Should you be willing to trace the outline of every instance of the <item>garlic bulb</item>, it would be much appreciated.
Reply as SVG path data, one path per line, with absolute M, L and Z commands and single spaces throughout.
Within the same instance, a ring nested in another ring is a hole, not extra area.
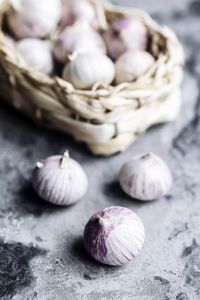
M 43 161 L 38 162 L 32 176 L 32 184 L 36 192 L 40 197 L 49 202 L 53 204 L 63 206 L 67 206 L 72 204 L 76 202 L 84 196 L 87 190 L 88 184 L 87 177 L 83 169 L 79 163 L 74 160 L 70 158 L 67 151 L 63 156 L 52 156 Z
M 72 26 L 68 27 L 60 34 L 55 42 L 54 49 L 54 53 L 55 57 L 59 62 L 63 63 L 67 61 L 68 56 L 75 52 L 81 53 L 88 52 L 93 52 L 106 53 L 106 48 L 103 40 L 99 34 L 93 29 L 84 21 L 79 21 L 81 22 L 78 22 Z
M 96 13 L 94 7 L 89 1 L 85 0 L 63 0 L 63 9 L 61 23 L 61 27 L 63 28 L 70 25 L 74 24 L 76 21 L 81 20 L 87 21 L 87 22 L 92 25 L 97 22 L 96 21 Z
M 111 58 L 115 60 L 121 55 L 125 52 L 129 50 L 145 50 L 147 47 L 148 39 L 148 35 L 147 30 L 145 26 L 140 20 L 131 18 L 125 18 L 123 19 L 119 19 L 111 23 L 109 29 L 105 32 L 103 37 L 107 47 L 108 53 Z
M 133 198 L 140 200 L 153 200 L 161 197 L 167 194 L 171 187 L 172 183 L 172 176 L 170 171 L 168 167 L 162 159 L 156 155 L 152 153 L 148 153 L 146 154 L 137 156 L 130 161 L 124 164 L 119 174 L 119 179 L 120 185 L 124 192 Z
M 146 72 L 153 65 L 155 61 L 153 57 L 150 53 L 143 51 L 134 50 L 130 50 L 121 55 L 118 59 L 115 64 L 116 72 L 115 80 L 117 84 L 119 84 L 123 82 L 130 82 L 134 80 L 138 77 Z
M 15 48 L 16 44 L 15 46 L 15 40 L 10 36 L 6 34 L 4 34 L 4 39 L 7 46 L 11 49 Z
M 8 25 L 13 34 L 18 38 L 35 37 L 45 37 L 55 30 L 59 21 L 61 17 L 61 0 L 50 0 L 46 1 L 36 0 L 18 0 L 17 5 L 15 5 L 11 13 L 9 14 L 7 19 Z
M 28 39 L 24 39 L 17 43 L 17 48 L 21 55 L 23 56 L 24 60 L 28 66 L 34 69 L 42 72 L 46 74 L 51 74 L 53 70 L 53 60 L 51 48 L 51 44 L 49 41 L 45 41 L 33 38 L 26 38 Z
M 75 59 L 65 66 L 63 73 L 63 78 L 67 81 L 73 84 L 76 89 L 82 89 L 91 88 L 94 84 L 98 82 L 102 83 L 109 84 L 113 81 L 115 74 L 115 70 L 113 62 L 106 56 L 99 53 L 84 53 L 78 55 Z
M 84 241 L 85 247 L 88 253 L 96 260 L 107 265 L 118 266 L 125 264 L 135 257 L 137 256 L 143 245 L 145 237 L 145 232 L 143 224 L 139 217 L 135 213 L 128 209 L 123 207 L 114 206 L 114 207 L 105 208 L 105 209 L 93 215 L 90 219 L 86 225 L 84 233 Z

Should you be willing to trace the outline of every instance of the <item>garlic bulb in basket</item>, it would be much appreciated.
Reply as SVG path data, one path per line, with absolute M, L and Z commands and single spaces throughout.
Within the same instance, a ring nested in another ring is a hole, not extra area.
M 34 38 L 29 38 L 21 40 L 17 44 L 17 48 L 21 55 L 23 56 L 24 60 L 28 66 L 34 69 L 42 72 L 46 74 L 51 74 L 53 70 L 53 60 L 51 48 L 51 44 L 49 41 L 45 41 Z
M 81 199 L 85 194 L 87 190 L 88 184 L 87 177 L 85 172 L 79 163 L 74 160 L 70 158 L 67 151 L 63 156 L 53 156 L 49 157 L 45 160 L 38 162 L 32 176 L 32 184 L 36 192 L 40 197 L 49 202 L 56 205 L 65 206 L 71 205 Z
M 36 0 L 19 0 L 12 10 L 9 14 L 7 19 L 8 25 L 13 34 L 18 38 L 35 37 L 45 37 L 55 30 L 59 21 L 60 21 L 62 8 L 61 4 L 61 0 L 50 0 L 46 1 Z
M 15 45 L 15 40 L 10 36 L 6 34 L 4 34 L 4 36 L 5 44 L 11 49 L 15 48 L 16 44 Z
M 138 255 L 143 245 L 145 237 L 145 233 L 144 226 L 141 220 L 135 213 L 128 209 L 123 207 L 114 206 L 105 209 L 93 215 L 90 219 L 86 225 L 84 233 L 84 241 L 85 247 L 88 253 L 96 260 L 102 263 L 114 266 L 119 266 L 125 264 Z
M 81 53 L 73 60 L 65 66 L 63 73 L 63 79 L 71 83 L 75 88 L 80 89 L 84 89 L 91 88 L 96 82 L 102 83 L 109 84 L 113 81 L 115 74 L 115 70 L 113 62 L 106 56 L 102 54 L 98 53 Z
M 161 158 L 156 155 L 152 153 L 149 153 L 137 156 L 130 161 L 124 164 L 120 171 L 119 176 L 119 180 L 121 187 L 124 191 L 126 193 L 133 198 L 140 200 L 153 200 L 161 197 L 167 194 L 172 184 L 172 176 L 170 170 L 166 164 Z
M 150 53 L 143 51 L 134 50 L 130 50 L 121 55 L 118 59 L 115 64 L 116 69 L 116 73 L 115 80 L 117 84 L 119 84 L 123 82 L 130 82 L 134 80 L 138 77 L 146 72 L 153 65 L 155 61 L 153 57 Z
M 92 25 L 97 22 L 96 21 L 96 13 L 94 7 L 89 1 L 85 0 L 62 0 L 63 2 L 63 9 L 61 23 L 61 27 L 63 28 L 69 25 L 75 24 L 74 23 L 78 20 L 84 20 L 88 22 L 88 23 Z
M 148 39 L 148 35 L 147 30 L 144 24 L 140 20 L 131 18 L 123 18 L 125 19 L 120 19 L 113 21 L 108 29 L 103 36 L 107 47 L 108 53 L 111 58 L 115 60 L 126 51 L 131 50 L 145 50 L 147 47 Z
M 55 57 L 59 62 L 63 63 L 67 61 L 68 56 L 75 52 L 81 53 L 86 52 L 93 52 L 106 53 L 106 48 L 103 40 L 101 36 L 92 28 L 91 28 L 89 24 L 84 21 L 80 21 L 78 22 L 72 26 L 68 27 L 63 31 L 62 31 L 55 42 L 54 49 L 54 53 Z

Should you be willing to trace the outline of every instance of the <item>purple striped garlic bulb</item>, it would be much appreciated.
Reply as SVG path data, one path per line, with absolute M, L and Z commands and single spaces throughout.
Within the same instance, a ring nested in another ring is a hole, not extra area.
M 172 176 L 170 170 L 166 164 L 161 158 L 156 155 L 152 153 L 149 153 L 141 155 L 135 157 L 130 161 L 124 164 L 121 169 L 119 175 L 119 182 L 121 187 L 126 194 L 133 198 L 144 201 L 148 201 L 160 198 L 168 193 L 172 185 Z
M 123 207 L 114 206 L 112 207 L 106 208 L 92 216 L 86 225 L 84 232 L 84 241 L 85 247 L 89 255 L 90 255 L 96 260 L 101 263 L 113 266 L 119 266 L 125 264 L 137 256 L 141 249 L 142 249 L 145 237 L 145 233 L 144 226 L 141 220 L 135 213 L 128 209 Z
M 63 156 L 53 156 L 49 157 L 45 160 L 38 162 L 34 171 L 32 175 L 32 183 L 33 187 L 38 195 L 43 199 L 53 204 L 61 206 L 67 206 L 75 203 L 83 197 L 87 191 L 88 183 L 87 177 L 85 172 L 79 163 L 69 157 L 69 153 L 65 152 Z
M 8 16 L 7 21 L 9 28 L 15 36 L 17 38 L 21 38 L 36 37 L 41 38 L 45 37 L 51 33 L 55 30 L 61 18 L 62 9 L 61 0 L 50 0 L 46 1 L 36 0 L 12 0 L 13 9 Z
M 147 30 L 145 26 L 139 19 L 127 18 L 122 18 L 124 19 L 119 19 L 112 22 L 108 30 L 104 33 L 103 37 L 106 44 L 109 56 L 114 60 L 118 59 L 118 57 L 128 50 L 144 50 L 147 48 L 148 40 L 148 35 Z

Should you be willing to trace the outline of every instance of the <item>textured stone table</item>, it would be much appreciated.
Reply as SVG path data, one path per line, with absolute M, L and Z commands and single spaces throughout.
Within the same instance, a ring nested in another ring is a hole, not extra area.
M 135 300 L 173 300 L 200 299 L 200 141 L 200 99 L 199 95 L 200 77 L 200 1 L 178 0 L 159 1 L 155 0 L 126 0 L 124 4 L 132 3 L 147 10 L 162 24 L 167 24 L 176 31 L 185 48 L 187 62 L 183 87 L 183 107 L 180 115 L 176 122 L 151 129 L 145 134 L 125 153 L 108 158 L 96 158 L 90 155 L 86 148 L 67 136 L 36 127 L 28 120 L 18 115 L 10 108 L 1 104 L 0 115 L 0 299 L 79 300 L 100 300 L 104 299 Z M 89 217 L 98 210 L 110 205 L 119 205 L 129 207 L 138 213 L 143 220 L 146 228 L 146 242 L 143 250 L 137 259 L 124 268 L 111 268 L 97 264 L 86 255 L 81 240 L 84 225 Z M 33 192 L 29 184 L 30 174 L 35 161 L 55 153 L 62 153 L 67 147 L 73 157 L 82 163 L 88 173 L 90 184 L 87 196 L 75 206 L 65 209 L 54 208 L 40 201 Z M 129 159 L 132 155 L 142 151 L 153 151 L 162 156 L 169 163 L 174 177 L 174 184 L 170 196 L 148 204 L 132 201 L 123 194 L 115 182 L 116 175 L 123 162 Z

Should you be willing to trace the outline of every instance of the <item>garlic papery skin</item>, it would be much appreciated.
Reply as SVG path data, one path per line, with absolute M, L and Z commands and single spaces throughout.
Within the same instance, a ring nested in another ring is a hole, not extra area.
M 53 32 L 56 28 L 59 21 L 60 21 L 62 9 L 61 0 L 50 0 L 46 1 L 36 0 L 18 0 L 16 7 L 14 6 L 13 10 L 9 14 L 7 20 L 8 25 L 10 29 L 16 38 L 20 38 L 37 37 L 41 38 L 45 37 Z
M 38 195 L 43 199 L 50 203 L 61 206 L 67 206 L 75 203 L 83 197 L 86 193 L 88 185 L 87 175 L 79 163 L 71 158 L 70 159 L 69 155 L 67 151 L 63 156 L 52 156 L 42 161 L 37 163 L 36 167 L 32 175 L 32 183 L 33 187 Z
M 115 74 L 115 70 L 113 62 L 106 56 L 102 54 L 98 53 L 81 53 L 73 60 L 65 66 L 63 73 L 63 79 L 71 83 L 75 88 L 80 89 L 88 89 L 92 87 L 96 83 L 109 84 L 113 81 Z
M 123 19 L 119 19 L 111 23 L 110 26 L 103 36 L 108 50 L 108 55 L 114 60 L 118 59 L 118 57 L 128 50 L 146 50 L 148 42 L 148 35 L 147 30 L 144 24 L 140 20 L 131 18 L 125 18 Z
M 88 222 L 85 227 L 84 234 L 84 244 L 87 251 L 94 259 L 101 263 L 113 266 L 119 266 L 125 264 L 131 260 L 138 255 L 143 246 L 145 237 L 145 233 L 144 226 L 141 220 L 135 213 L 130 210 L 126 208 L 117 206 L 106 208 L 99 212 L 93 215 Z
M 141 155 L 135 157 L 130 161 L 124 164 L 120 171 L 119 176 L 119 182 L 122 189 L 127 194 L 132 198 L 144 201 L 148 201 L 160 198 L 168 193 L 172 185 L 172 176 L 170 170 L 166 164 L 161 158 L 156 155 L 152 153 L 149 153 Z
M 59 35 L 54 44 L 54 53 L 55 57 L 59 62 L 64 63 L 68 60 L 69 55 L 73 54 L 75 52 L 82 53 L 86 52 L 101 53 L 106 54 L 106 47 L 104 42 L 101 36 L 84 21 L 80 21 L 72 26 L 68 27 L 63 31 Z
M 16 47 L 15 40 L 10 36 L 6 34 L 4 34 L 4 40 L 6 45 L 12 50 Z
M 28 38 L 22 40 L 17 43 L 17 50 L 19 51 L 27 65 L 35 70 L 40 71 L 46 74 L 51 74 L 53 70 L 53 60 L 51 43 L 49 41 L 45 41 L 34 38 Z
M 146 72 L 154 65 L 155 61 L 154 57 L 149 53 L 145 51 L 131 50 L 130 50 L 121 55 L 118 59 L 115 64 L 116 71 L 115 82 L 118 84 L 125 82 L 131 82 L 135 80 L 138 77 L 142 75 Z
M 88 24 L 93 25 L 96 23 L 97 16 L 93 5 L 88 1 L 86 0 L 63 0 L 63 6 L 61 23 L 61 27 L 63 28 L 70 25 L 74 24 L 76 21 L 81 20 L 88 22 Z

